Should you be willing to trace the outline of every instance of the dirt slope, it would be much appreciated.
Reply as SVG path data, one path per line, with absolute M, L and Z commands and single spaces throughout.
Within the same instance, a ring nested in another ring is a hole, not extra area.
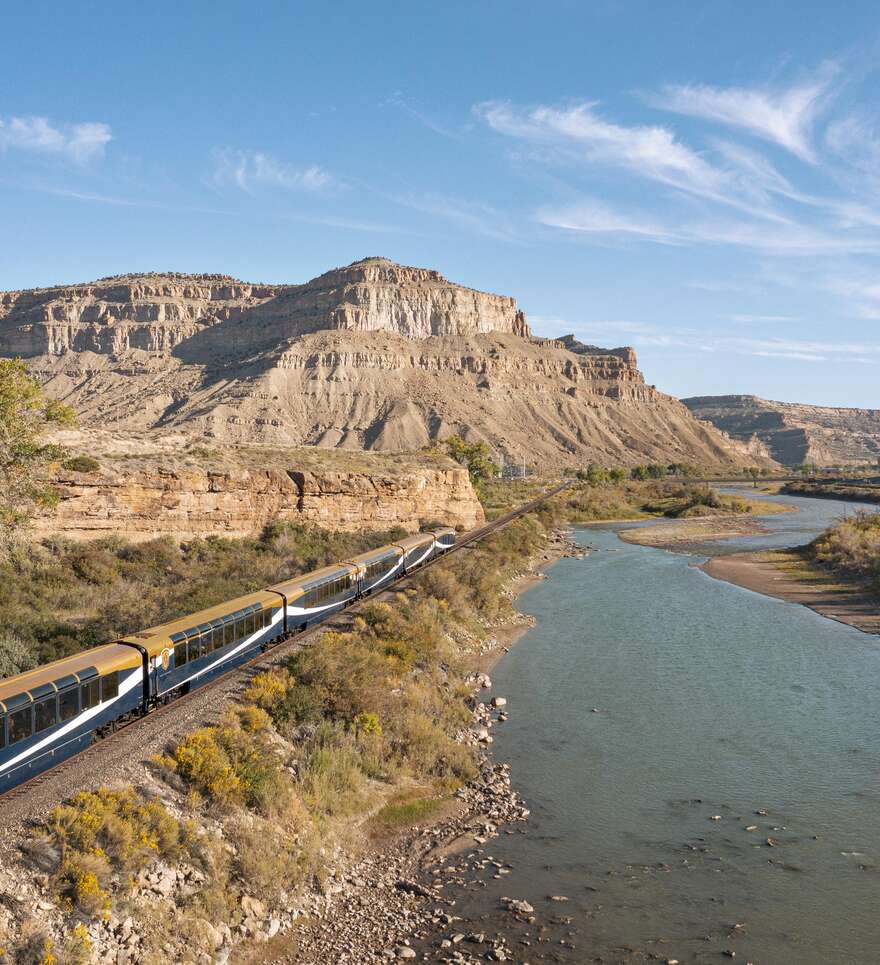
M 589 461 L 624 464 L 659 461 L 744 465 L 756 456 L 708 424 L 696 420 L 684 405 L 646 385 L 631 348 L 602 349 L 568 340 L 536 339 L 512 297 L 482 293 L 450 283 L 435 271 L 401 266 L 378 257 L 329 272 L 304 285 L 256 285 L 223 276 L 149 275 L 119 277 L 82 285 L 0 294 L 0 354 L 25 356 L 52 394 L 75 405 L 85 426 L 113 427 L 126 432 L 176 430 L 224 442 L 395 451 L 413 450 L 453 432 L 486 441 L 504 458 L 546 468 Z

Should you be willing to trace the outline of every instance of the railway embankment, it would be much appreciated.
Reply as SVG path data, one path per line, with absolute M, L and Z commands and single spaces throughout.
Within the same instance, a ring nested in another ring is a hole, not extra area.
M 565 541 L 551 536 L 564 510 L 557 504 L 518 520 L 321 633 L 320 645 L 296 647 L 258 669 L 187 701 L 180 714 L 160 714 L 100 745 L 82 770 L 63 770 L 53 794 L 48 781 L 5 812 L 0 870 L 0 961 L 53 960 L 69 962 L 250 961 L 263 952 L 297 961 L 368 961 L 392 954 L 401 956 L 432 929 L 449 929 L 454 921 L 442 899 L 447 854 L 466 841 L 478 847 L 506 822 L 526 816 L 503 770 L 490 767 L 483 752 L 506 711 L 480 702 L 481 669 L 522 620 L 510 603 L 518 577 L 567 550 Z M 426 868 L 437 869 L 438 878 L 424 879 Z

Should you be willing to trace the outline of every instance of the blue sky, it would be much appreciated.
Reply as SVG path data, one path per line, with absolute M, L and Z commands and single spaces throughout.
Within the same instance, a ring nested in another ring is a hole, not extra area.
M 574 333 L 600 345 L 634 344 L 647 380 L 676 395 L 751 392 L 781 400 L 880 407 L 880 122 L 878 84 L 880 10 L 868 2 L 592 2 L 296 3 L 114 2 L 64 4 L 37 1 L 4 9 L 4 52 L 0 72 L 0 290 L 86 280 L 131 270 L 219 271 L 250 280 L 297 282 L 369 254 L 436 268 L 456 282 L 516 296 L 539 335 Z

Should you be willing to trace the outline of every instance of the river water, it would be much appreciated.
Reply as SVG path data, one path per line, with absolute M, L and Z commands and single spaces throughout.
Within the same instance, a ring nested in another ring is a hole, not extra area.
M 678 960 L 683 963 L 740 961 L 764 965 L 842 965 L 880 962 L 880 717 L 877 705 L 880 640 L 792 605 L 713 580 L 694 567 L 706 557 L 627 544 L 610 527 L 578 530 L 575 539 L 596 550 L 583 560 L 563 559 L 518 602 L 538 623 L 493 670 L 494 694 L 506 696 L 511 720 L 494 728 L 493 755 L 511 764 L 513 784 L 533 812 L 527 828 L 492 841 L 486 848 L 510 872 L 463 896 L 457 913 L 485 926 L 503 894 L 532 902 L 539 920 L 515 947 L 518 961 L 628 962 Z M 834 501 L 784 497 L 799 513 L 764 518 L 772 533 L 705 547 L 706 555 L 749 548 L 794 545 L 807 541 L 841 515 L 865 508 Z M 541 944 L 535 941 L 542 921 L 551 923 Z

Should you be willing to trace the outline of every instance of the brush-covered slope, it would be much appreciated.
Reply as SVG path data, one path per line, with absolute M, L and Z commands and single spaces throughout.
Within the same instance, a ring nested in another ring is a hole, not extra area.
M 73 404 L 85 425 L 116 426 L 127 431 L 176 429 L 222 441 L 397 451 L 416 449 L 452 433 L 488 441 L 497 453 L 543 468 L 594 460 L 605 464 L 671 460 L 708 464 L 744 464 L 755 457 L 712 426 L 696 420 L 681 403 L 645 384 L 632 349 L 599 349 L 573 340 L 535 339 L 514 299 L 454 285 L 435 271 L 402 266 L 378 257 L 328 272 L 303 285 L 250 284 L 220 275 L 157 274 L 121 276 L 87 284 L 0 294 L 0 354 L 25 356 L 52 394 Z

